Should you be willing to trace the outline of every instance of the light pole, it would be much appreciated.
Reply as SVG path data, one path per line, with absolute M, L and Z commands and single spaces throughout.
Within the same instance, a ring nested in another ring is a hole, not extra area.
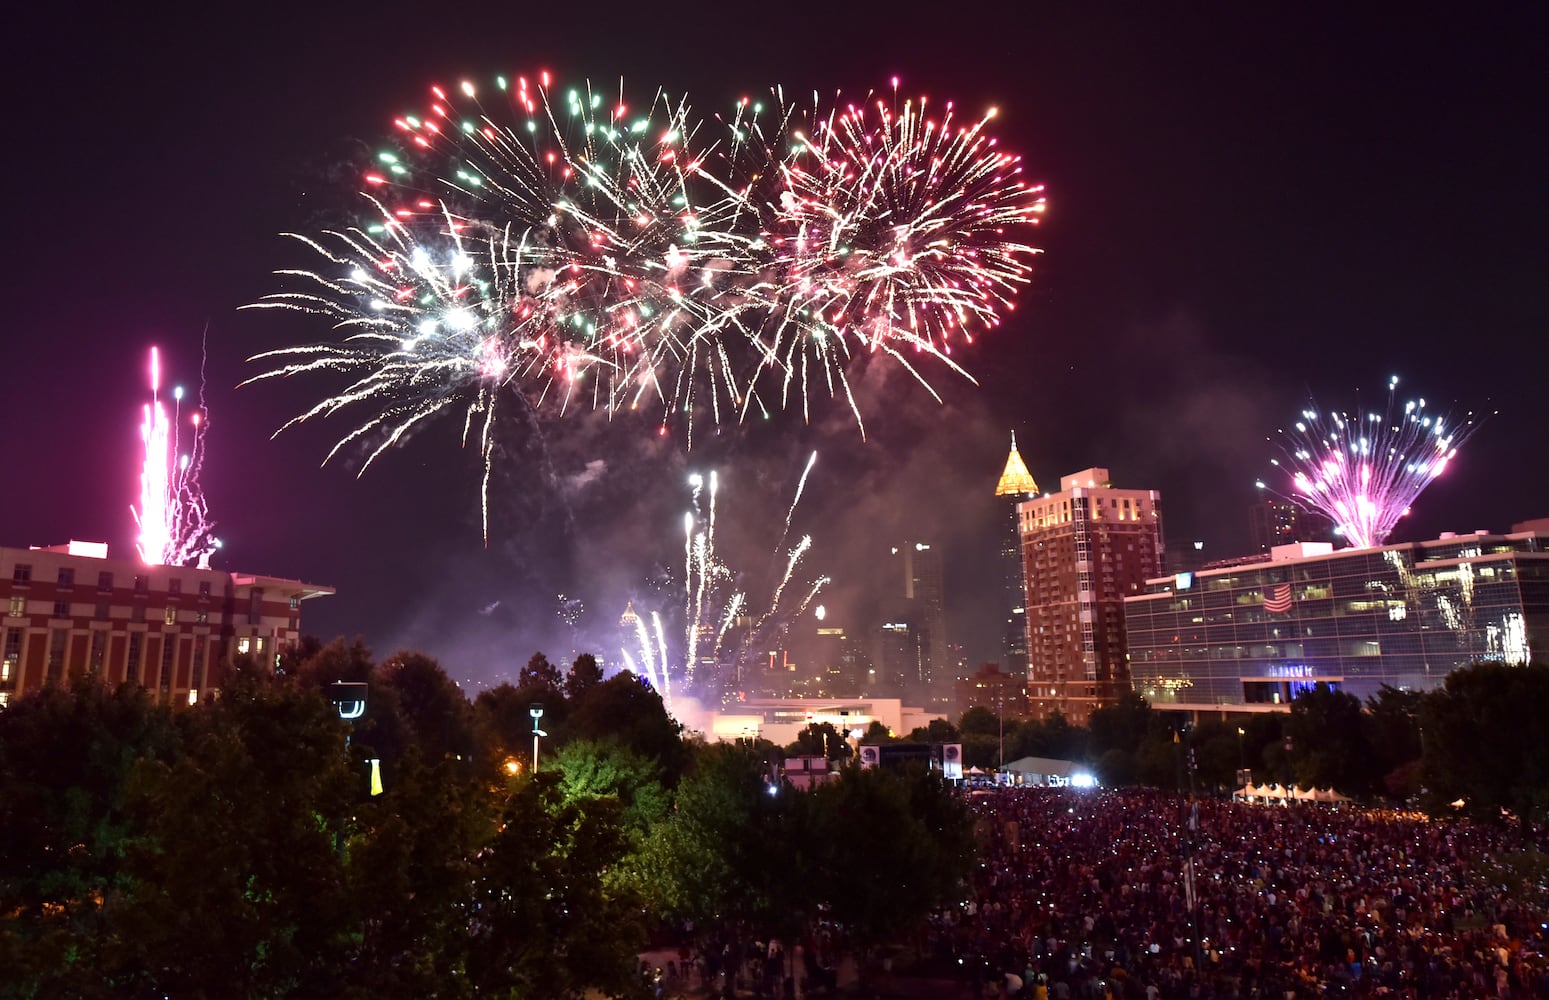
M 533 773 L 537 774 L 539 763 L 539 743 L 540 737 L 544 737 L 548 734 L 540 728 L 540 721 L 544 713 L 544 707 L 538 703 L 533 703 L 528 711 L 533 721 Z

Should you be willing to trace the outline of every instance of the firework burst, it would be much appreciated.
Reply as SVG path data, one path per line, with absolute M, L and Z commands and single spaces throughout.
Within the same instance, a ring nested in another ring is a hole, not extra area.
M 1332 521 L 1336 531 L 1354 548 L 1380 547 L 1420 493 L 1445 470 L 1475 426 L 1472 412 L 1459 421 L 1428 411 L 1424 398 L 1400 403 L 1397 394 L 1397 376 L 1389 380 L 1387 406 L 1384 412 L 1320 412 L 1311 402 L 1290 429 L 1280 431 L 1285 460 L 1274 459 L 1271 463 L 1289 473 L 1289 482 L 1281 488 L 1260 481 L 1256 484 Z
M 649 623 L 639 615 L 634 618 L 636 651 L 622 650 L 625 666 L 646 678 L 662 695 L 670 710 L 674 688 L 710 694 L 718 681 L 737 676 L 750 662 L 750 651 L 780 642 L 793 621 L 804 613 L 830 580 L 825 575 L 796 583 L 799 568 L 814 544 L 810 536 L 804 536 L 788 550 L 784 548 L 791 519 L 817 455 L 813 453 L 804 469 L 786 519 L 786 526 L 771 556 L 772 571 L 767 602 L 756 612 L 744 586 L 744 577 L 721 560 L 716 548 L 716 523 L 720 486 L 717 472 L 690 475 L 691 510 L 684 515 L 683 582 L 681 593 L 682 644 L 675 653 L 661 612 L 651 612 Z M 793 586 L 799 595 L 793 600 L 786 596 Z
M 204 436 L 207 414 L 202 395 L 189 417 L 188 451 L 181 451 L 183 388 L 174 387 L 171 416 L 160 398 L 161 376 L 158 349 L 150 350 L 148 372 L 152 399 L 144 407 L 141 428 L 143 449 L 139 488 L 139 507 L 130 506 L 137 527 L 136 546 L 142 561 L 149 565 L 197 565 L 207 569 L 209 557 L 219 546 L 199 482 L 204 454 Z
M 333 323 L 338 340 L 268 352 L 254 359 L 269 367 L 251 381 L 317 372 L 343 374 L 349 383 L 284 425 L 347 412 L 364 413 L 329 454 L 355 441 L 369 442 L 361 471 L 420 422 L 452 408 L 463 413 L 465 444 L 478 440 L 484 462 L 486 520 L 493 431 L 506 397 L 559 415 L 574 407 L 657 414 L 659 434 L 680 423 L 690 446 L 696 421 L 722 422 L 797 404 L 808 418 L 813 391 L 844 398 L 861 424 L 848 372 L 867 355 L 880 354 L 905 368 L 934 394 L 919 362 L 928 358 L 967 376 L 951 352 L 1009 312 L 1037 251 L 1019 237 L 1045 208 L 1041 189 L 1022 180 L 1019 158 L 1002 152 L 988 130 L 994 111 L 970 125 L 957 124 L 950 103 L 935 117 L 921 100 L 867 100 L 853 106 L 788 106 L 777 89 L 771 105 L 740 100 L 731 115 L 701 122 L 685 100 L 659 92 L 640 108 L 588 85 L 562 92 L 544 75 L 497 80 L 493 88 L 433 88 L 428 110 L 396 118 L 398 144 L 380 153 L 362 178 L 368 218 L 358 226 L 298 238 L 322 264 L 279 273 L 290 287 L 254 304 L 318 314 Z

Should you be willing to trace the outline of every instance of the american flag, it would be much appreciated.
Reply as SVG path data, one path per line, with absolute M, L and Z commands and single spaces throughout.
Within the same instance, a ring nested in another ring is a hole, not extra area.
M 1265 611 L 1272 614 L 1285 614 L 1292 608 L 1292 589 L 1290 583 L 1283 583 L 1274 586 L 1265 596 L 1264 605 Z

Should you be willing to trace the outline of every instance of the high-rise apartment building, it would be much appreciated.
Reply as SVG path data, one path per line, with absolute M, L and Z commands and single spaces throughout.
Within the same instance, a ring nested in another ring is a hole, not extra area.
M 1123 598 L 1143 592 L 1147 580 L 1160 575 L 1163 538 L 1159 492 L 1113 488 L 1107 468 L 1092 468 L 1061 478 L 1061 491 L 1022 502 L 1018 507 L 1026 592 L 1028 635 L 1028 692 L 1033 714 L 1042 719 L 1057 710 L 1075 723 L 1084 723 L 1093 709 L 1107 703 L 1129 687 Z
M 272 668 L 279 650 L 300 636 L 300 604 L 305 599 L 335 593 L 332 588 L 287 579 L 190 567 L 148 566 L 136 561 L 109 559 L 105 544 L 72 542 L 68 545 L 29 549 L 0 547 L 0 706 L 25 693 L 75 674 L 96 675 L 112 686 L 127 681 L 141 685 L 162 701 L 195 701 L 218 690 L 235 658 L 245 654 Z
M 1008 523 L 1001 550 L 1001 568 L 1004 579 L 1006 610 L 1006 625 L 1003 643 L 1004 664 L 1007 671 L 1019 675 L 1025 675 L 1028 663 L 1027 642 L 1027 626 L 1025 606 L 1026 589 L 1022 556 L 1018 504 L 1038 494 L 1038 486 L 1019 453 L 1013 431 L 1011 438 L 1011 449 L 994 494 L 1008 500 Z
M 1331 525 L 1326 518 L 1306 510 L 1291 501 L 1275 497 L 1268 497 L 1253 504 L 1249 509 L 1250 550 L 1255 553 L 1267 553 L 1275 547 L 1300 542 L 1326 542 L 1334 539 Z M 1169 566 L 1170 570 L 1183 568 Z

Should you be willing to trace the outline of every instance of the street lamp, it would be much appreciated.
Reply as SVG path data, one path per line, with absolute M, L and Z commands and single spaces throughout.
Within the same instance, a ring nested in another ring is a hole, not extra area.
M 540 728 L 540 721 L 544 713 L 544 707 L 538 703 L 533 703 L 528 711 L 533 721 L 533 774 L 538 773 L 539 757 L 539 738 L 549 735 Z

